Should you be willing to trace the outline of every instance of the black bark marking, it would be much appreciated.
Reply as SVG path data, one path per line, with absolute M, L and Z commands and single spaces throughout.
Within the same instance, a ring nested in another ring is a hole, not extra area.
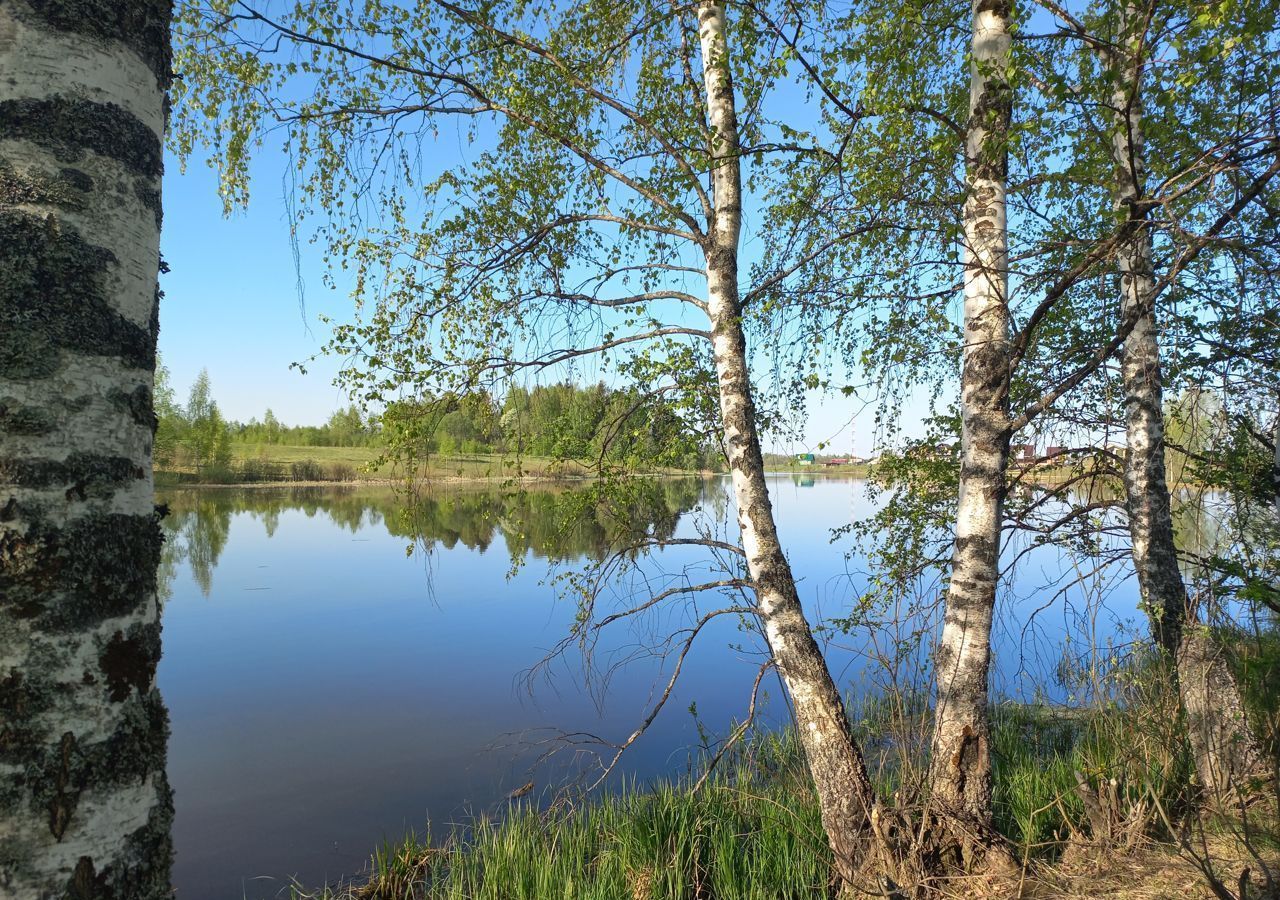
M 61 368 L 60 348 L 90 355 L 117 356 L 132 368 L 153 369 L 155 362 L 155 324 L 145 327 L 132 323 L 109 305 L 106 272 L 116 259 L 109 250 L 87 243 L 76 230 L 60 226 L 53 218 L 45 219 L 15 210 L 0 210 L 0 376 L 18 379 L 44 378 Z
M 99 656 L 99 665 L 106 679 L 109 699 L 113 702 L 123 702 L 135 688 L 141 696 L 150 690 L 155 668 L 160 655 L 159 625 L 134 628 L 128 637 L 121 631 L 116 632 Z
M 64 208 L 77 209 L 85 207 L 85 194 L 93 188 L 92 179 L 84 173 L 72 168 L 64 168 L 55 176 L 51 177 L 29 172 L 18 172 L 9 164 L 0 161 L 0 204 L 10 206 L 28 204 L 43 204 Z
M 152 392 L 144 385 L 139 385 L 130 393 L 119 389 L 113 389 L 108 395 L 109 400 L 118 408 L 127 414 L 130 419 L 139 425 L 147 427 L 153 434 L 158 423 L 154 413 Z
M 55 430 L 56 424 L 48 410 L 24 406 L 8 398 L 0 400 L 0 431 L 15 435 L 31 436 L 45 434 Z
M 26 0 L 32 10 L 51 27 L 99 40 L 113 40 L 121 42 L 135 52 L 155 75 L 161 89 L 167 89 L 170 83 L 172 62 L 169 37 L 173 3 L 169 0 Z
M 99 885 L 96 871 L 91 858 L 87 856 L 81 856 L 78 860 L 72 875 L 68 891 L 68 896 L 77 900 L 94 900 L 100 895 L 97 889 Z
M 957 795 L 963 795 L 967 777 L 977 761 L 977 741 L 973 728 L 967 723 L 963 728 L 960 736 L 959 745 L 952 755 L 950 762 L 954 772 L 956 791 Z
M 136 195 L 145 208 L 153 212 L 157 229 L 162 228 L 163 216 L 161 193 L 158 188 L 145 185 L 141 183 L 136 183 L 134 191 Z
M 55 766 L 50 774 L 53 790 L 47 804 L 50 831 L 57 841 L 61 841 L 69 825 L 84 787 L 84 766 L 74 734 L 66 731 L 59 744 Z
M 51 694 L 41 686 L 31 684 L 20 671 L 13 669 L 0 682 L 0 761 L 19 762 L 24 760 L 23 754 L 38 745 L 40 736 L 31 718 L 50 705 Z
M 973 348 L 966 358 L 963 388 L 965 393 L 980 392 L 981 397 L 979 401 L 984 408 L 1000 408 L 1007 393 L 1010 374 L 1008 345 L 1004 341 L 996 342 L 992 341 Z
M 10 139 L 25 139 L 48 150 L 63 163 L 79 162 L 87 151 L 115 160 L 137 175 L 157 180 L 163 173 L 163 150 L 160 136 L 135 116 L 116 104 L 54 96 L 45 99 L 25 98 L 0 101 L 0 132 Z
M 93 627 L 110 618 L 129 614 L 156 591 L 156 566 L 163 540 L 156 515 L 85 515 L 66 528 L 50 528 L 29 517 L 26 529 L 0 532 L 0 613 L 39 620 L 40 627 L 55 632 L 71 632 Z
M 115 732 L 100 742 L 85 744 L 68 731 L 57 742 L 40 721 L 61 694 L 82 689 L 76 683 L 33 683 L 14 672 L 0 684 L 0 706 L 7 718 L 0 734 L 0 759 L 25 771 L 17 779 L 18 787 L 27 791 L 33 809 L 47 811 L 55 836 L 67 826 L 81 790 L 90 783 L 99 788 L 141 783 L 150 775 L 162 770 L 169 729 L 167 711 L 158 692 L 152 686 L 135 692 L 126 686 Z M 137 667 L 129 676 L 151 683 L 159 656 L 159 625 L 141 626 L 135 634 Z M 13 795 L 4 799 L 12 805 Z
M 66 485 L 67 499 L 86 499 L 90 496 L 106 497 L 128 482 L 146 477 L 146 470 L 129 457 L 118 457 L 78 452 L 68 455 L 63 461 L 44 458 L 0 458 L 0 483 L 20 487 L 41 489 Z
M 94 747 L 94 762 L 110 773 L 115 783 L 140 783 L 152 773 L 162 771 L 169 730 L 167 710 L 157 690 L 153 687 L 146 692 L 126 701 L 121 725 L 111 737 Z M 159 660 L 159 626 L 146 626 L 154 629 L 154 635 L 147 634 L 142 641 L 153 681 L 155 668 Z
M 45 378 L 54 374 L 61 368 L 62 363 L 58 348 L 42 333 L 23 334 L 5 325 L 0 325 L 0 376 L 16 380 Z

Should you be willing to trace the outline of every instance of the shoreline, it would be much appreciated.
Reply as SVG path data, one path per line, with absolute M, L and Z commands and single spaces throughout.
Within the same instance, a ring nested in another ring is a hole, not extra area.
M 408 482 L 402 478 L 365 478 L 350 480 L 295 480 L 228 482 L 191 482 L 155 483 L 156 491 L 166 490 L 258 488 L 321 487 L 388 487 L 403 486 Z M 414 486 L 457 485 L 548 484 L 584 483 L 601 480 L 601 476 L 594 474 L 562 475 L 537 474 L 518 476 L 448 475 L 424 477 L 413 482 Z M 618 477 L 631 478 L 672 479 L 695 478 L 705 480 L 720 477 L 727 473 L 705 472 L 628 473 Z

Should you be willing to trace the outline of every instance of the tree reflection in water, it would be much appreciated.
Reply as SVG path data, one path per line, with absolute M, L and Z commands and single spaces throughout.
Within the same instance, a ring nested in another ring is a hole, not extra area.
M 551 562 L 600 561 L 642 535 L 664 540 L 674 534 L 680 518 L 721 485 L 692 478 L 642 479 L 568 487 L 547 484 L 528 489 L 493 489 L 471 486 L 437 486 L 410 496 L 387 487 L 318 487 L 185 490 L 167 494 L 166 540 L 161 568 L 161 586 L 167 585 L 185 562 L 205 597 L 210 594 L 218 561 L 226 546 L 233 516 L 244 512 L 261 521 L 268 539 L 275 534 L 282 511 L 299 510 L 309 517 L 324 515 L 334 524 L 354 534 L 362 527 L 382 524 L 390 534 L 424 550 L 461 546 L 483 552 L 500 541 L 514 566 L 529 557 Z

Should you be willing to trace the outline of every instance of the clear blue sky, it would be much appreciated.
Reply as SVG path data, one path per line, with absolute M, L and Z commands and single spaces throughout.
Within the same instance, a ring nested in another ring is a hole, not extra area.
M 305 376 L 288 367 L 317 353 L 327 333 L 317 319 L 321 312 L 345 320 L 351 307 L 347 295 L 324 287 L 321 268 L 311 246 L 301 245 L 305 308 L 300 302 L 282 183 L 283 166 L 272 166 L 275 156 L 265 151 L 256 169 L 255 192 L 249 208 L 225 219 L 216 189 L 217 176 L 198 159 L 182 174 L 175 159 L 168 160 L 164 185 L 165 212 L 161 251 L 171 270 L 162 280 L 160 351 L 181 403 L 200 369 L 207 367 L 219 406 L 228 417 L 243 420 L 261 416 L 268 406 L 287 424 L 312 424 L 324 421 L 346 398 L 332 383 L 337 366 L 330 360 L 319 361 Z

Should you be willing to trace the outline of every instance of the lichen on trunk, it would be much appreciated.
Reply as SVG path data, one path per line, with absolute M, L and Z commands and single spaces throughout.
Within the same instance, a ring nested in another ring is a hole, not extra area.
M 156 575 L 161 543 L 151 481 L 152 383 L 155 360 L 161 142 L 169 67 L 169 4 L 152 0 L 109 4 L 33 1 L 0 5 L 0 119 L 5 137 L 0 149 L 0 787 L 0 896 L 146 899 L 170 896 L 172 797 L 164 774 L 168 718 L 154 681 L 161 647 Z
M 1010 49 L 1010 4 L 1005 0 L 975 0 L 972 7 L 972 58 L 970 68 L 970 116 L 966 129 L 966 198 L 963 211 L 964 337 L 961 389 L 962 440 L 954 551 L 946 596 L 943 628 L 934 661 L 937 690 L 929 775 L 931 809 L 937 817 L 945 855 L 958 849 L 963 866 L 973 865 L 988 847 L 991 830 L 992 780 L 988 715 L 988 673 L 1010 439 L 1009 396 L 1011 356 L 1008 296 L 1007 143 L 1013 96 L 1005 75 Z

